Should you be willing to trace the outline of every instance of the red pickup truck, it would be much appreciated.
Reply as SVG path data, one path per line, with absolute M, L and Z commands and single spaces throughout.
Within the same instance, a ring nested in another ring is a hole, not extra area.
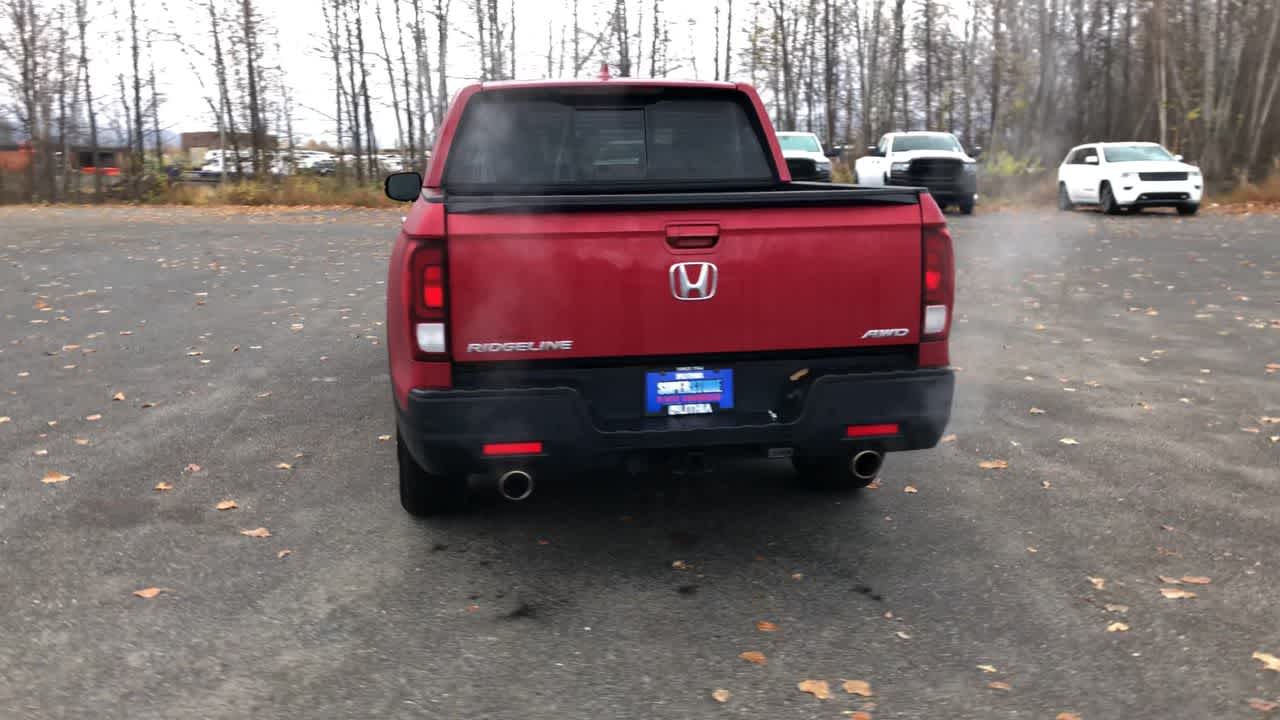
M 805 484 L 831 488 L 862 487 L 876 478 L 884 453 L 934 447 L 949 419 L 954 380 L 947 353 L 955 282 L 952 244 L 941 211 L 924 189 L 870 188 L 792 181 L 762 101 L 751 87 L 740 83 L 619 80 L 472 84 L 458 94 L 444 119 L 426 178 L 411 172 L 387 177 L 388 196 L 413 203 L 392 251 L 387 286 L 387 343 L 397 415 L 400 494 L 405 510 L 418 516 L 454 509 L 464 503 L 469 476 L 486 472 L 509 500 L 528 498 L 538 472 L 729 454 L 791 459 Z

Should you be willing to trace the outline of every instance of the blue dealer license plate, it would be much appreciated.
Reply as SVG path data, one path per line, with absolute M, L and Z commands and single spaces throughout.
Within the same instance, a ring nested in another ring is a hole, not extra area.
M 669 371 L 651 372 L 646 373 L 645 385 L 646 395 L 646 413 L 651 416 L 675 416 L 709 414 L 734 409 L 733 374 L 732 369 L 710 369 L 691 367 Z

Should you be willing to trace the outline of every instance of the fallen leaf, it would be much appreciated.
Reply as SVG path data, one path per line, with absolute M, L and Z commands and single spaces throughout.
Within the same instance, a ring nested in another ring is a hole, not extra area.
M 1181 584 L 1181 579 L 1168 576 L 1161 575 L 1157 578 L 1163 583 L 1176 585 Z
M 102 418 L 101 414 L 92 414 L 84 418 L 84 420 L 92 422 L 97 421 Z
M 904 492 L 910 494 L 914 494 L 918 493 L 918 489 L 912 485 L 908 485 L 904 487 Z
M 293 550 L 285 548 L 277 552 L 276 556 L 281 559 L 287 556 L 292 554 Z
M 52 470 L 45 473 L 42 478 L 42 483 L 47 484 L 55 484 L 64 482 L 70 478 L 70 476 L 57 471 L 52 471 Z
M 264 538 L 271 537 L 271 534 L 266 527 L 261 527 L 250 530 L 241 529 L 239 534 L 254 538 Z
M 957 438 L 956 434 L 952 433 L 945 436 L 941 438 L 941 443 L 948 443 L 955 442 Z
M 466 613 L 472 614 L 476 612 L 480 609 L 479 605 L 473 603 L 468 605 L 465 609 Z
M 11 422 L 11 418 L 8 416 L 0 416 L 0 424 L 3 424 Z
M 148 402 L 144 402 L 139 406 L 143 409 L 147 409 L 154 408 L 157 403 L 149 401 Z
M 1040 408 L 1036 407 L 1031 407 L 1028 414 L 1037 415 L 1042 415 L 1046 413 L 1046 411 Z
M 1056 716 L 1055 720 L 1082 720 L 1081 716 L 1077 714 L 1068 712 L 1062 712 Z
M 758 651 L 744 651 L 738 656 L 742 659 L 750 663 L 760 665 L 767 664 L 767 660 L 763 653 Z
M 994 673 L 999 672 L 995 666 L 988 664 L 981 664 L 976 666 L 977 668 L 987 673 Z
M 987 687 L 991 689 L 998 690 L 1007 691 L 1011 690 L 1011 686 L 1007 683 L 1000 681 L 993 681 L 988 683 Z
M 1163 596 L 1167 599 L 1188 599 L 1197 597 L 1196 593 L 1178 588 L 1161 588 L 1160 591 Z
M 256 393 L 256 397 L 260 399 L 268 397 L 272 394 L 269 390 L 264 392 Z
M 873 693 L 868 682 L 860 680 L 845 680 L 842 684 L 844 691 L 849 694 L 853 694 L 865 697 L 871 697 Z
M 1261 661 L 1264 665 L 1264 669 L 1280 672 L 1280 659 L 1273 654 L 1256 651 L 1250 656 L 1254 659 Z
M 1128 624 L 1121 622 L 1114 622 L 1107 625 L 1106 631 L 1110 633 L 1115 632 L 1125 632 L 1131 628 Z
M 1008 461 L 1001 459 L 994 459 L 979 462 L 979 467 L 983 469 L 1008 469 Z
M 37 449 L 33 451 L 33 455 L 39 457 L 43 457 L 49 454 L 48 450 L 41 448 L 42 449 Z
M 689 565 L 682 560 L 677 560 L 672 562 L 671 567 L 677 570 L 689 570 Z
M 726 689 L 718 688 L 711 693 L 712 698 L 719 703 L 726 703 L 732 696 L 731 692 Z
M 190 463 L 185 466 L 185 470 L 190 473 L 197 473 L 201 471 L 201 466 L 197 465 L 199 464 Z
M 1121 604 L 1116 604 L 1108 603 L 1103 605 L 1107 611 L 1120 613 L 1122 614 L 1127 613 L 1129 606 Z
M 1258 698 L 1249 698 L 1248 703 L 1249 707 L 1260 712 L 1268 713 L 1280 708 L 1280 703 L 1265 700 Z
M 1088 576 L 1088 578 L 1095 588 L 1100 590 L 1104 588 L 1106 582 L 1105 578 Z
M 112 397 L 112 401 L 124 401 L 126 398 L 125 393 L 121 392 L 116 392 Z
M 869 712 L 861 711 L 853 711 L 848 713 L 847 716 L 850 720 L 872 720 L 872 717 Z
M 910 635 L 904 631 L 898 631 L 894 634 L 901 639 L 906 640 L 911 639 Z
M 1210 584 L 1211 578 L 1203 576 L 1182 576 L 1181 581 L 1188 584 L 1201 585 L 1205 585 Z
M 386 442 L 391 440 L 392 436 L 389 434 L 382 434 L 377 437 L 379 442 Z
M 757 630 L 764 632 L 774 632 L 778 631 L 779 627 L 777 624 L 769 621 L 762 620 L 757 622 L 756 625 Z
M 221 511 L 229 510 L 238 508 L 238 505 L 234 499 L 227 499 L 217 503 L 215 507 L 216 510 Z
M 880 478 L 878 477 L 866 486 L 866 489 L 879 489 L 881 486 Z
M 1052 488 L 1051 481 L 1047 480 L 1042 480 L 1041 483 L 1043 489 L 1048 489 Z
M 156 491 L 162 492 L 169 491 L 173 489 L 173 485 L 165 481 L 161 481 L 152 488 Z
M 793 581 L 800 581 L 804 579 L 804 574 L 799 572 L 795 572 L 790 576 Z
M 798 689 L 803 692 L 812 694 L 816 698 L 822 700 L 831 699 L 831 694 L 828 683 L 823 680 L 803 680 L 797 684 Z
M 190 351 L 185 354 L 189 357 L 198 357 L 203 355 L 202 351 Z
M 75 438 L 74 441 L 75 444 L 81 446 L 88 446 L 90 443 L 89 439 L 85 438 Z
M 1060 444 L 1067 445 L 1079 445 L 1079 442 L 1073 438 L 1068 437 L 1064 437 L 1059 440 Z
M 290 463 L 284 462 L 278 462 L 274 467 L 281 470 L 289 470 L 293 467 Z
M 166 588 L 149 587 L 142 589 L 133 591 L 132 595 L 145 599 L 152 599 L 156 597 L 161 593 L 170 591 Z

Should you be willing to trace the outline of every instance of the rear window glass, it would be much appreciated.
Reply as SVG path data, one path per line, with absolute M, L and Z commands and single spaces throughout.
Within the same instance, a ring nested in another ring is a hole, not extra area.
M 658 185 L 675 187 L 705 184 L 760 184 L 772 182 L 774 176 L 757 129 L 740 93 L 707 91 L 687 92 L 548 94 L 544 91 L 492 91 L 479 94 L 469 102 L 448 157 L 444 183 L 451 191 L 491 191 L 549 188 L 559 190 L 621 188 Z

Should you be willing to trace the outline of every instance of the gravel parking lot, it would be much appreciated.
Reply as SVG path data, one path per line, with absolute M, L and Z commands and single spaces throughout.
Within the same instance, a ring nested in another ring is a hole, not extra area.
M 384 267 L 399 215 L 386 211 L 6 208 L 0 214 L 0 716 L 20 718 L 841 718 L 857 710 L 878 718 L 1261 718 L 1280 700 L 1280 396 L 1280 218 L 1269 216 L 1007 212 L 952 218 L 960 275 L 953 360 L 960 369 L 950 435 L 937 450 L 889 456 L 879 488 L 839 497 L 792 491 L 784 462 L 740 462 L 691 479 L 596 476 L 546 481 L 528 504 L 503 504 L 483 485 L 469 515 L 416 522 L 397 505 L 394 426 L 382 329 Z M 803 680 L 827 680 L 831 699 L 799 691 Z M 845 693 L 843 680 L 865 680 L 871 696 Z

